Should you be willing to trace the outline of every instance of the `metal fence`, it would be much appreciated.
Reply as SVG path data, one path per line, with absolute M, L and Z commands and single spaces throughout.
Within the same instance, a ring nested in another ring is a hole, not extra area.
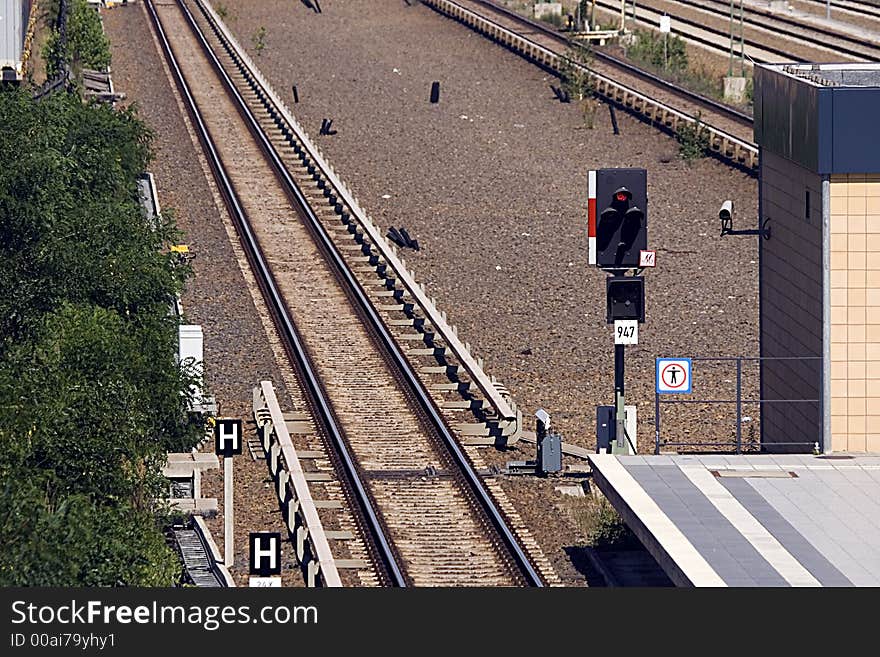
M 737 453 L 762 451 L 767 444 L 807 452 L 813 450 L 822 433 L 821 356 L 788 357 L 691 357 L 693 370 L 691 376 L 695 386 L 707 391 L 701 399 L 692 394 L 668 394 L 655 392 L 655 454 L 659 454 L 662 448 L 683 448 L 675 451 L 723 451 Z M 809 405 L 816 413 L 817 421 L 815 427 L 817 440 L 790 442 L 786 440 L 763 442 L 761 422 L 767 405 Z M 801 370 L 807 369 L 807 378 L 815 381 L 816 398 L 761 398 L 761 369 L 770 361 L 787 361 L 784 366 L 799 364 Z M 671 438 L 661 436 L 661 409 L 674 405 L 684 410 L 674 413 L 669 408 L 664 422 L 672 419 L 679 432 L 691 433 L 691 429 L 681 428 L 690 420 L 695 427 L 696 438 L 683 439 L 681 435 Z M 711 434 L 711 430 L 720 426 L 726 435 Z M 748 425 L 745 441 L 743 437 L 744 423 Z M 819 367 L 813 371 L 811 363 L 817 363 Z

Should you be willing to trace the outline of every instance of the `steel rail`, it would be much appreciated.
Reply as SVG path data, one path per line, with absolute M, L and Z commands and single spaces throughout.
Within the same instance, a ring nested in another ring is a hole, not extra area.
M 145 1 L 163 48 L 165 56 L 182 96 L 218 185 L 237 228 L 248 258 L 273 313 L 278 327 L 303 376 L 305 386 L 336 449 L 354 491 L 356 499 L 372 533 L 385 568 L 396 586 L 407 586 L 396 556 L 384 531 L 352 458 L 309 358 L 267 264 L 243 208 L 181 70 L 157 14 L 152 0 Z M 238 94 L 227 77 L 226 82 L 233 96 Z M 249 112 L 239 95 L 240 108 Z M 181 2 L 189 21 L 192 17 Z M 204 36 L 200 32 L 197 32 L 205 47 Z M 251 127 L 257 123 L 250 114 Z
M 749 6 L 752 15 L 744 11 L 743 21 L 745 25 L 772 31 L 808 46 L 835 50 L 845 55 L 863 60 L 871 56 L 847 47 L 828 43 L 808 36 L 782 26 L 787 26 L 815 32 L 837 40 L 853 44 L 864 45 L 864 41 L 855 36 L 828 29 L 821 26 L 799 22 L 795 18 L 764 11 L 758 11 Z M 670 0 L 671 2 L 727 20 L 729 16 L 728 9 L 717 4 L 708 5 L 692 0 Z M 752 38 L 744 38 L 744 44 L 783 56 L 798 59 L 790 50 L 768 45 Z M 679 22 L 725 37 L 729 36 L 729 32 L 704 25 L 699 21 L 679 16 L 672 16 Z M 606 11 L 610 11 L 609 5 L 602 0 L 596 4 Z M 659 26 L 659 21 L 656 23 L 640 16 L 637 20 Z M 649 6 L 639 8 L 657 13 L 662 11 Z M 725 47 L 716 44 L 712 47 L 726 52 Z M 773 25 L 772 21 L 782 25 Z M 692 38 L 685 34 L 684 38 Z
M 349 208 L 382 257 L 394 272 L 396 278 L 405 290 L 417 303 L 436 334 L 440 336 L 497 414 L 499 427 L 505 437 L 513 434 L 516 439 L 522 431 L 520 414 L 499 389 L 499 384 L 483 370 L 481 359 L 474 357 L 468 344 L 461 341 L 454 326 L 448 324 L 445 313 L 439 310 L 422 285 L 415 280 L 415 276 L 384 237 L 381 231 L 365 213 L 354 196 L 320 152 L 254 64 L 250 57 L 241 48 L 210 5 L 204 5 L 204 9 L 211 17 L 216 28 L 222 35 L 221 39 L 233 45 L 237 57 L 248 70 L 248 74 L 253 78 L 292 131 L 309 152 L 309 157 L 320 172 L 334 187 L 338 198 Z
M 861 2 L 857 0 L 839 1 L 841 0 L 831 0 L 830 7 L 833 10 L 842 11 L 846 13 L 870 17 L 876 19 L 880 19 L 880 6 L 867 2 Z M 826 0 L 801 0 L 824 9 L 829 6 Z

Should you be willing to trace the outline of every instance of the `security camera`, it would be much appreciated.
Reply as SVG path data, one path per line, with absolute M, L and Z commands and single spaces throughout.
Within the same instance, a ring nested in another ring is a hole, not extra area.
M 725 200 L 722 204 L 719 213 L 719 218 L 723 221 L 730 221 L 732 218 L 733 208 L 733 204 L 731 200 Z

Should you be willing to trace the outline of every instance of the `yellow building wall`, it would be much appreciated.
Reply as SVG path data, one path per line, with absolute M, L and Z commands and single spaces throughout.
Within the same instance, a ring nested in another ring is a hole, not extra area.
M 833 451 L 880 452 L 880 175 L 832 175 L 830 184 L 831 312 L 831 427 Z

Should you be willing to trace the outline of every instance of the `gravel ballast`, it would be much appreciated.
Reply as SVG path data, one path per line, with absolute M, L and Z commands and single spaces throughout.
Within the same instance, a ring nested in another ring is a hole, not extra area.
M 738 228 L 753 223 L 757 210 L 755 179 L 708 158 L 689 165 L 680 160 L 673 139 L 618 111 L 619 137 L 613 134 L 607 106 L 601 105 L 593 129 L 585 129 L 578 106 L 559 104 L 549 87 L 558 81 L 536 67 L 423 6 L 387 0 L 323 1 L 320 15 L 298 2 L 231 0 L 223 4 L 225 20 L 379 225 L 404 226 L 423 248 L 406 260 L 492 372 L 507 386 L 528 418 L 539 406 L 547 409 L 565 440 L 588 448 L 594 445 L 595 405 L 610 402 L 613 385 L 613 338 L 605 319 L 604 274 L 586 265 L 586 171 L 594 167 L 641 166 L 649 170 L 649 245 L 657 250 L 658 269 L 647 272 L 647 322 L 640 327 L 640 344 L 627 350 L 628 402 L 639 405 L 640 451 L 653 447 L 653 358 L 660 355 L 757 355 L 757 251 L 755 238 L 718 237 L 717 207 L 727 197 L 735 201 Z M 158 134 L 157 181 L 165 205 L 178 208 L 178 220 L 196 253 L 196 280 L 183 300 L 191 321 L 205 325 L 207 374 L 212 390 L 233 414 L 247 414 L 251 385 L 262 377 L 282 381 L 188 139 L 144 21 L 121 17 L 143 11 L 136 5 L 104 14 L 108 33 L 114 42 L 114 83 L 132 99 L 141 101 L 142 115 Z M 520 480 L 504 485 L 567 584 L 583 582 L 571 551 L 587 540 L 572 508 L 581 502 L 559 495 L 552 480 Z M 699 381 L 707 397 L 731 393 L 722 379 Z M 491 457 L 498 462 L 531 458 L 530 447 Z M 258 520 L 274 512 L 270 490 L 254 512 Z M 236 310 L 229 323 L 211 319 L 220 303 Z M 323 118 L 333 119 L 334 136 L 317 136 Z M 429 104 L 430 85 L 441 82 L 440 103 Z M 259 28 L 265 27 L 264 47 L 257 53 Z M 301 102 L 292 104 L 292 84 L 296 84 Z

